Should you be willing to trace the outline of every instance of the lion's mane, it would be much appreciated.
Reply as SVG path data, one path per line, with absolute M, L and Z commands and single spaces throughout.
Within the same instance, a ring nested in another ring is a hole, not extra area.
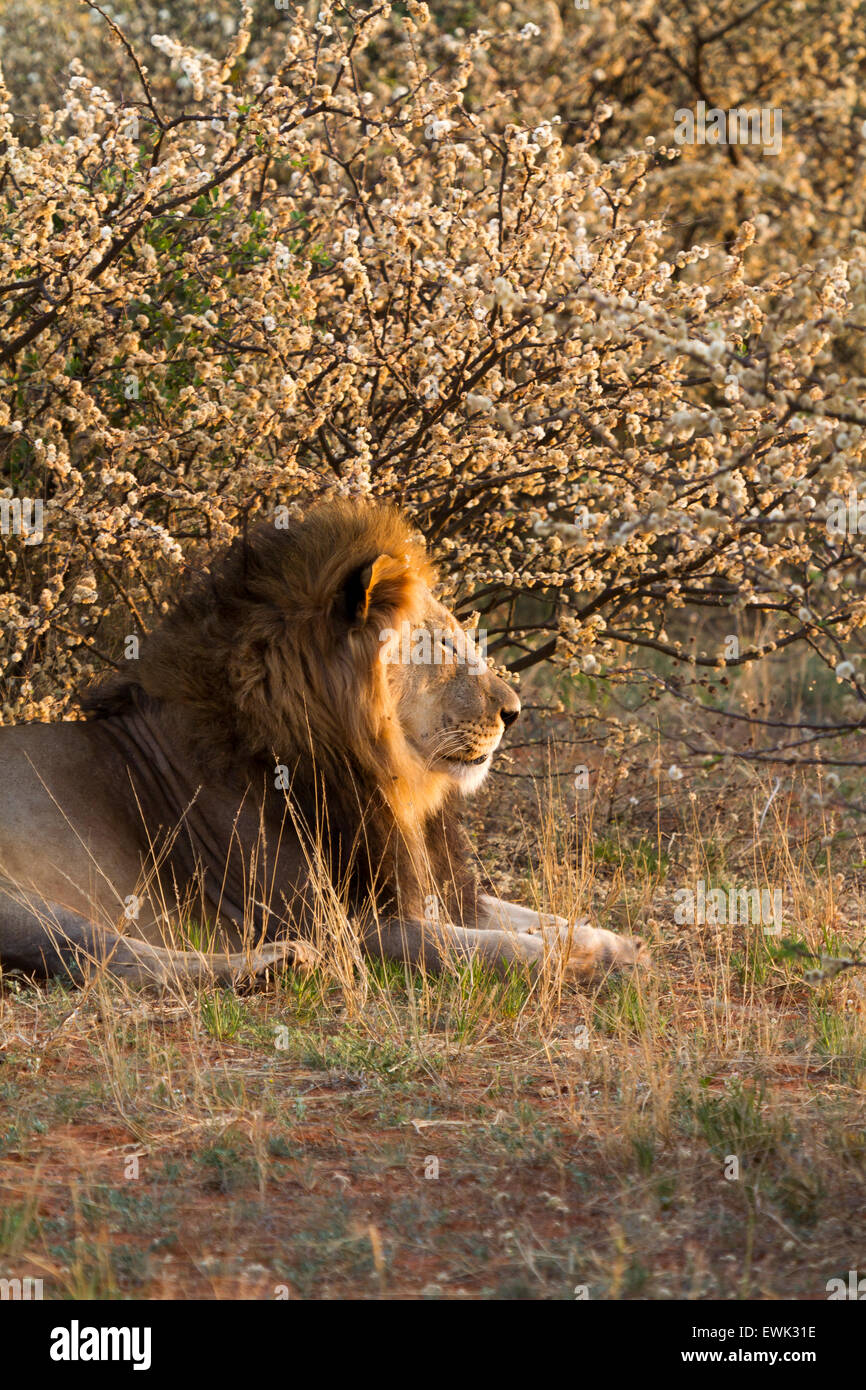
M 80 705 L 91 720 L 158 709 L 200 772 L 203 785 L 273 787 L 275 766 L 286 766 L 294 810 L 325 839 L 333 875 L 349 882 L 353 899 L 373 893 L 380 905 L 397 903 L 403 915 L 422 916 L 430 881 L 464 920 L 472 917 L 477 885 L 452 800 L 435 796 L 430 775 L 410 756 L 389 701 L 384 665 L 378 660 L 380 631 L 412 620 L 420 590 L 434 583 L 436 575 L 421 537 L 396 508 L 337 499 L 316 504 L 282 528 L 260 523 L 181 587 L 164 618 L 142 642 L 140 658 L 85 693 Z M 364 594 L 371 565 L 386 556 L 372 593 Z

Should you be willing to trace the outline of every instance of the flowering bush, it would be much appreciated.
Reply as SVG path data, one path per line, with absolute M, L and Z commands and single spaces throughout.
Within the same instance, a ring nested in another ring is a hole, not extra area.
M 376 494 L 404 504 L 437 549 L 462 610 L 484 613 L 491 646 L 515 672 L 551 656 L 569 669 L 627 678 L 646 647 L 712 672 L 805 641 L 852 687 L 852 725 L 860 721 L 859 629 L 866 618 L 858 494 L 866 436 L 863 330 L 866 323 L 866 168 L 857 83 L 866 48 L 853 29 L 855 4 L 797 4 L 774 16 L 760 3 L 724 20 L 707 7 L 675 2 L 661 18 L 648 3 L 497 5 L 471 23 L 454 7 L 322 4 L 140 8 L 124 18 L 88 2 L 60 25 L 34 4 L 17 7 L 0 94 L 0 235 L 3 247 L 0 424 L 3 664 L 0 687 L 3 720 L 57 717 L 88 673 L 123 663 L 163 602 L 168 584 L 210 544 L 320 493 Z M 677 145 L 676 112 L 698 102 L 779 108 L 785 130 L 778 156 L 747 145 Z M 42 541 L 14 516 L 16 498 L 43 502 Z M 28 78 L 34 45 L 46 45 L 39 71 L 59 75 L 57 99 Z

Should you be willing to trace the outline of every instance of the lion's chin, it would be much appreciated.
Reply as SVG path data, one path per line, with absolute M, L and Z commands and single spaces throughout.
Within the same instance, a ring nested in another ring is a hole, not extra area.
M 471 761 L 461 761 L 449 760 L 443 763 L 443 768 L 461 793 L 467 796 L 472 794 L 481 786 L 488 774 L 492 760 L 492 752 L 483 758 Z

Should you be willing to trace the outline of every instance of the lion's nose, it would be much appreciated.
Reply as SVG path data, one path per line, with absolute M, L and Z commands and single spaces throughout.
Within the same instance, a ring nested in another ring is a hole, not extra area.
M 521 705 L 515 696 L 515 704 L 500 709 L 500 716 L 506 728 L 510 726 L 517 718 L 520 712 Z

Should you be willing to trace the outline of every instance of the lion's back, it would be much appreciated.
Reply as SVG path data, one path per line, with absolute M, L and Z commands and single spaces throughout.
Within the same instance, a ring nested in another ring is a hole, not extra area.
M 96 903 L 117 903 L 117 893 L 132 892 L 141 865 L 131 808 L 127 803 L 132 794 L 110 758 L 103 753 L 93 727 L 78 721 L 11 726 L 0 729 L 0 877 L 26 888 L 36 890 L 46 898 L 82 911 Z

